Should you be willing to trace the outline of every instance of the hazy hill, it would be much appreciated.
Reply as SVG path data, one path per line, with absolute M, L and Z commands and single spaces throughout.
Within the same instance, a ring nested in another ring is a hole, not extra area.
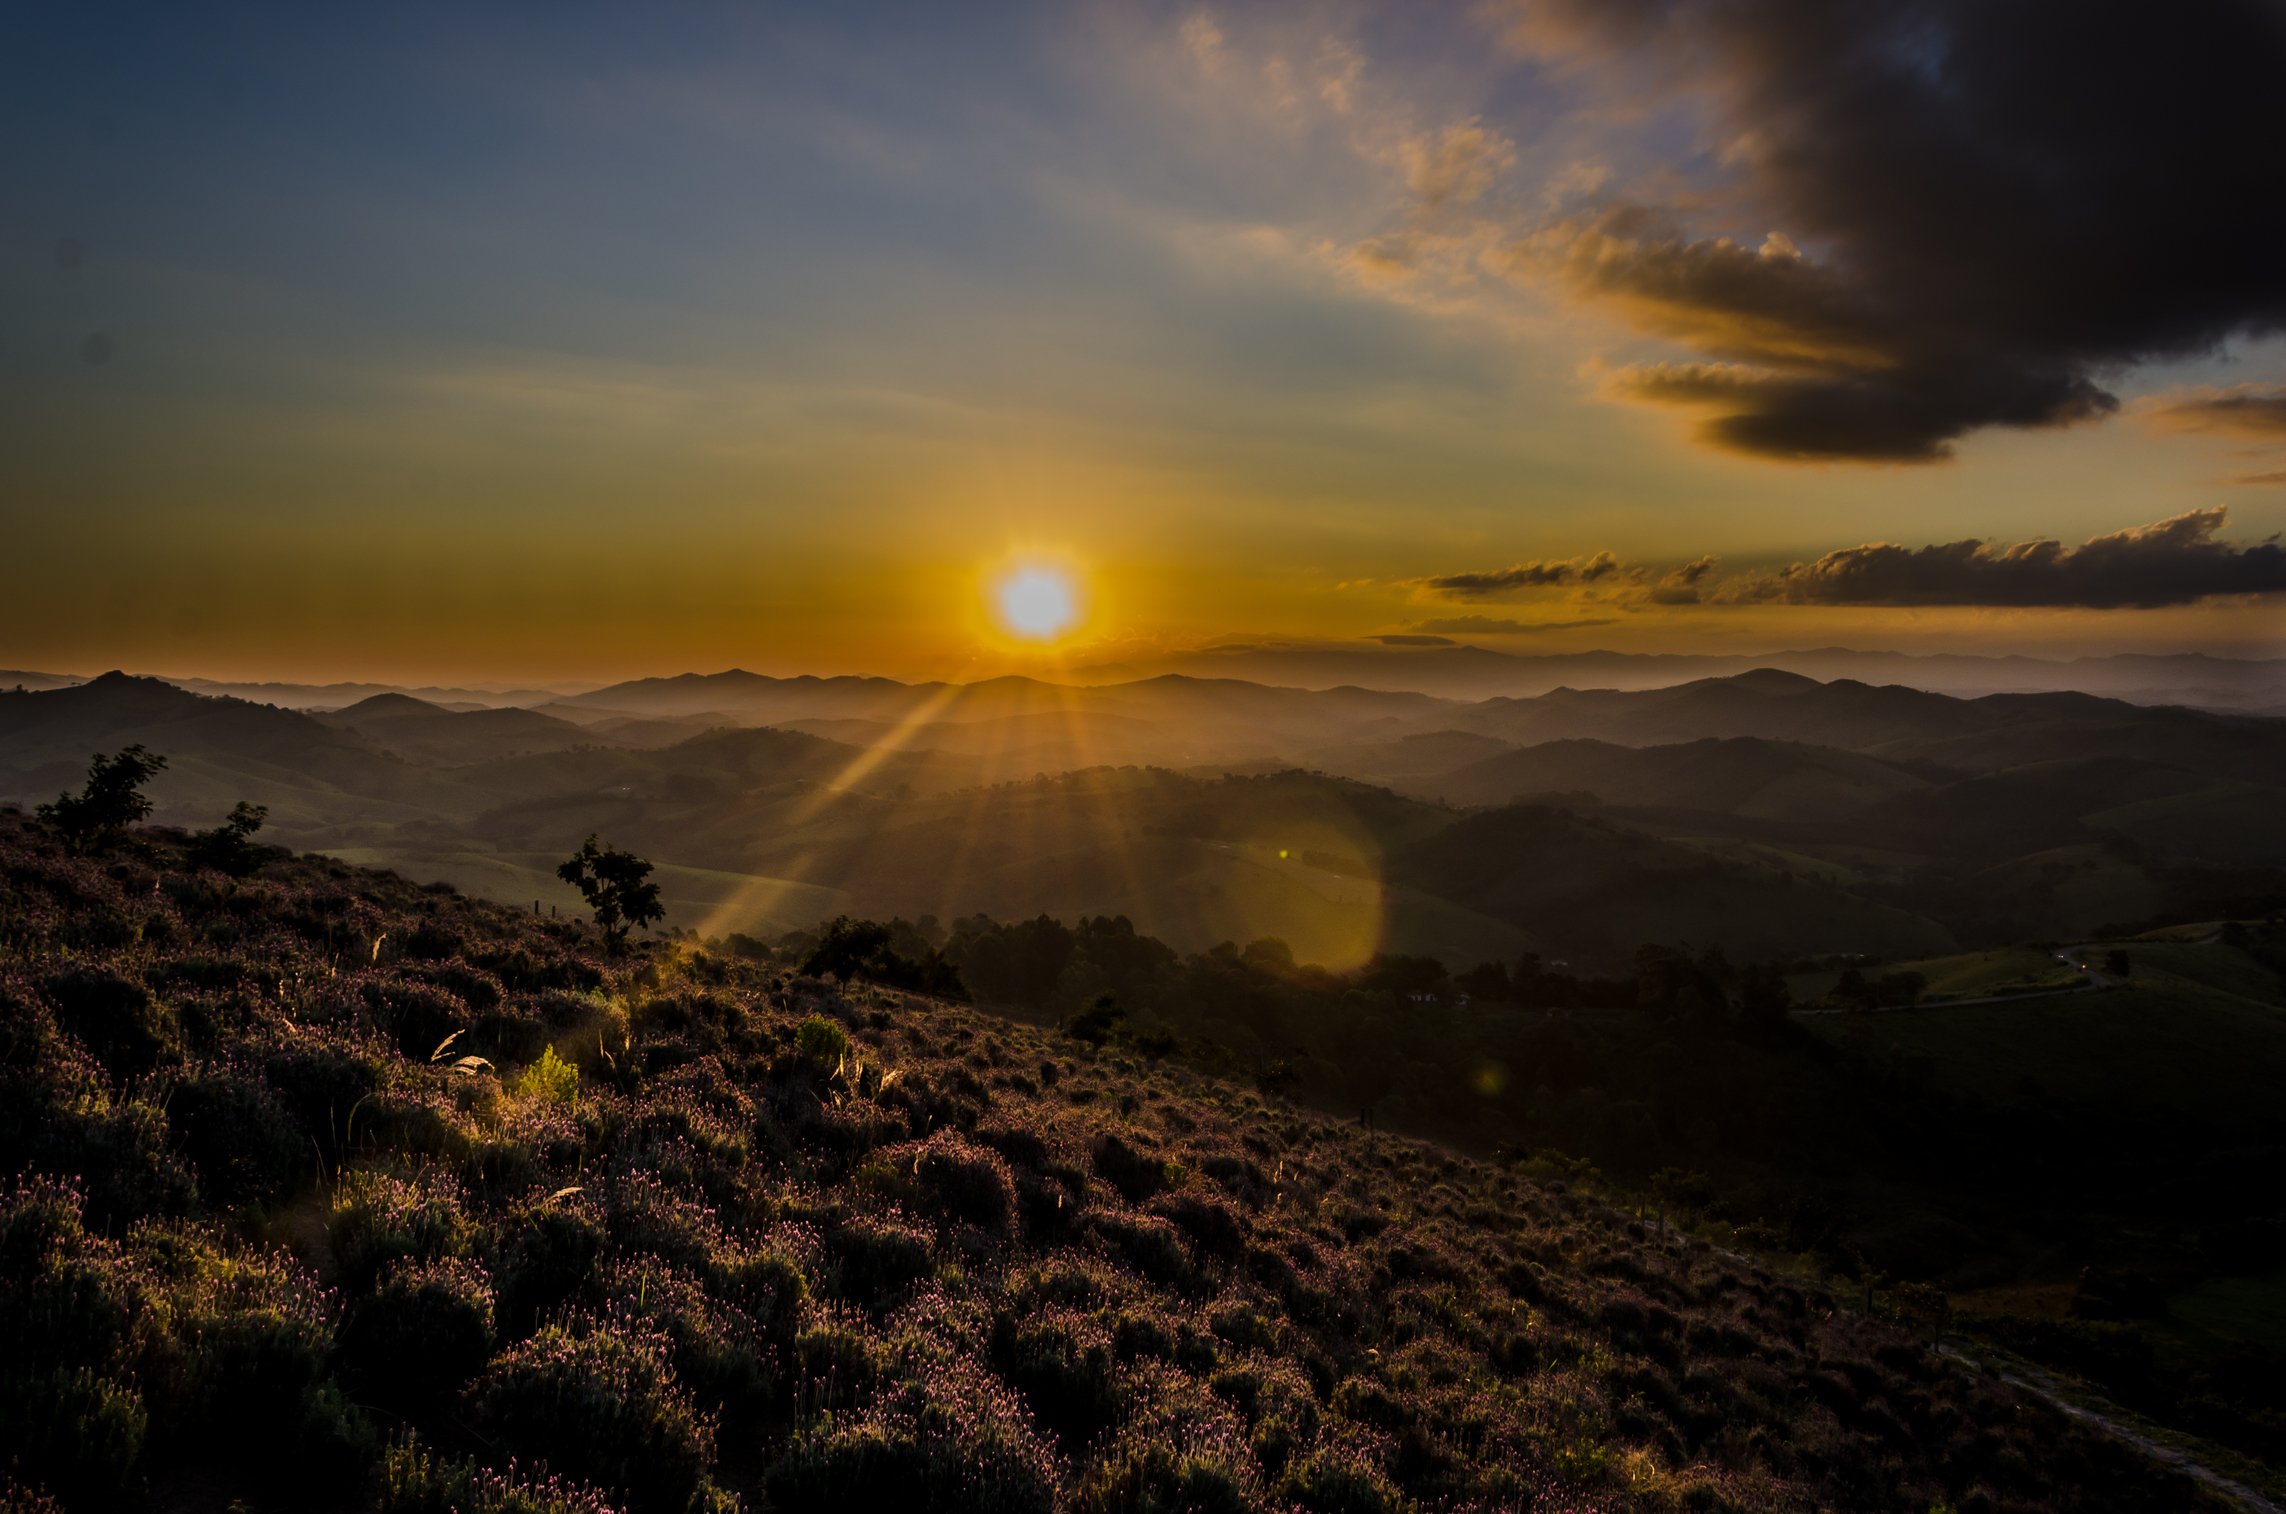
M 424 813 L 434 787 L 420 771 L 352 732 L 336 731 L 302 714 L 248 701 L 194 695 L 160 681 L 111 672 L 80 686 L 35 693 L 0 693 L 0 793 L 41 801 L 80 782 L 91 754 L 139 742 L 168 757 L 170 766 L 151 787 L 163 819 L 210 821 L 242 797 L 271 805 L 275 821 L 287 827 L 324 828 L 347 818 L 409 819 Z
M 1532 794 L 1585 791 L 1610 804 L 1706 810 L 1779 819 L 1824 819 L 1856 814 L 1883 803 L 1906 805 L 1931 786 L 1925 778 L 1874 758 L 1824 747 L 1746 737 L 1730 737 L 1651 747 L 1629 747 L 1592 739 L 1562 740 L 1505 752 L 1446 771 L 1418 777 L 1399 786 L 1453 804 L 1498 805 Z
M 1470 706 L 1350 689 L 1311 692 L 1167 677 L 1081 691 L 1019 679 L 935 692 L 898 721 L 828 724 L 866 746 L 774 726 L 725 725 L 677 740 L 679 720 L 605 714 L 588 726 L 530 711 L 455 712 L 396 694 L 318 717 L 114 675 L 77 688 L 0 696 L 0 797 L 33 804 L 78 781 L 90 753 L 141 741 L 172 760 L 153 788 L 162 821 L 209 826 L 242 797 L 271 807 L 272 835 L 517 899 L 568 903 L 553 866 L 592 831 L 658 860 L 677 920 L 751 932 L 783 932 L 844 908 L 879 914 L 1122 914 L 1186 949 L 1276 935 L 1307 960 L 1352 961 L 1379 949 L 1432 953 L 1457 965 L 1531 949 L 1582 955 L 1723 928 L 1782 952 L 1940 948 L 2261 898 L 2286 858 L 2274 754 L 2286 725 L 2062 695 L 1962 699 L 1764 672 L 1646 692 L 1574 691 Z M 1584 790 L 1619 828 L 1522 832 L 1450 809 Z M 1285 770 L 1298 764 L 1363 775 L 1367 782 Z M 909 687 L 855 679 L 869 700 Z M 1650 883 L 1634 892 L 1611 881 L 1638 866 Z M 1482 864 L 1548 876 L 1487 879 Z M 669 745 L 623 745 L 623 729 Z
M 1904 686 L 1968 697 L 1997 692 L 2086 691 L 2146 703 L 2176 703 L 2255 711 L 2286 702 L 2286 659 L 2229 659 L 2197 654 L 2128 654 L 2060 660 L 2030 657 L 1908 653 L 1828 648 L 1750 654 L 1640 654 L 1597 650 L 1547 654 L 1500 652 L 1476 645 L 1440 646 L 1234 646 L 1173 655 L 1142 666 L 1130 663 L 1081 669 L 1081 676 L 1109 680 L 1165 671 L 1311 688 L 1348 684 L 1377 689 L 1414 690 L 1462 700 L 1533 696 L 1562 687 L 1640 690 L 1771 667 L 1827 681 L 1839 679 Z
M 1936 922 L 1765 863 L 1715 857 L 1706 851 L 1551 807 L 1521 806 L 1473 816 L 1409 848 L 1392 863 L 1392 879 L 1494 919 L 1512 922 L 1578 957 L 1619 958 L 1643 942 L 1718 942 L 1741 958 L 1846 953 L 1882 957 L 1952 950 L 1953 935 Z
M 586 728 L 536 711 L 514 708 L 456 711 L 402 694 L 375 695 L 354 705 L 317 715 L 321 723 L 360 734 L 384 749 L 418 763 L 449 767 L 538 752 L 564 750 L 578 745 L 614 742 L 610 732 Z
M 1531 699 L 1495 699 L 1438 713 L 1429 724 L 1474 732 L 1523 745 L 1583 737 L 1630 746 L 1666 745 L 1713 737 L 1749 737 L 1830 747 L 1944 769 L 1986 771 L 2101 753 L 2255 781 L 2286 768 L 2286 721 L 2172 708 L 2153 708 L 2077 693 L 2003 694 L 1964 700 L 1900 686 L 1876 686 L 1841 680 L 1827 684 L 1772 668 L 1643 691 L 1561 689 Z

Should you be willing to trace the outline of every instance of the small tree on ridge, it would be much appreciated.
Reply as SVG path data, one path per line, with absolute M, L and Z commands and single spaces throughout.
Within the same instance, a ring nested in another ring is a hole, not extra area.
M 646 881 L 654 866 L 648 861 L 604 843 L 591 833 L 580 849 L 558 867 L 558 877 L 577 888 L 591 909 L 611 951 L 623 950 L 629 931 L 664 919 L 658 884 Z
M 149 752 L 140 743 L 128 746 L 112 757 L 94 754 L 85 785 L 79 794 L 63 793 L 53 802 L 37 806 L 36 815 L 55 829 L 74 854 L 104 848 L 117 840 L 127 827 L 150 817 L 154 804 L 140 789 L 168 764 L 164 756 Z

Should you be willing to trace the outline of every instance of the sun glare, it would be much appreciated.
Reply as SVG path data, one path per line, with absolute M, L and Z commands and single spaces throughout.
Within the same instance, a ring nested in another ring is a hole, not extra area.
M 1016 636 L 1042 641 L 1053 640 L 1070 627 L 1077 618 L 1076 596 L 1070 578 L 1061 572 L 1039 567 L 1020 568 L 999 583 L 996 595 L 1000 618 L 1005 627 Z

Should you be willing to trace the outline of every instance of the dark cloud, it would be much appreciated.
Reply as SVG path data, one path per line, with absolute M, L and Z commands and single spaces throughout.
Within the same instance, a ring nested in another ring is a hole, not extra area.
M 1427 588 L 1449 597 L 1463 599 L 1502 598 L 1532 589 L 1593 584 L 1619 571 L 1620 566 L 1613 554 L 1606 550 L 1587 558 L 1527 562 L 1496 570 L 1433 577 L 1423 581 Z
M 1457 645 L 1450 637 L 1432 634 L 1384 634 L 1370 638 L 1387 646 L 1408 647 L 1447 647 Z
M 1712 361 L 1625 370 L 1612 387 L 1627 397 L 1706 408 L 1705 439 L 1727 449 L 1770 458 L 1911 462 L 1943 458 L 1956 438 L 1983 427 L 2066 425 L 2116 408 L 2102 380 L 2138 362 L 2208 353 L 2229 337 L 2286 330 L 2286 155 L 2278 151 L 2277 99 L 2286 73 L 2286 6 L 2275 0 L 1905 0 L 1879 5 L 1813 0 L 1514 0 L 1530 45 L 1593 61 L 1643 104 L 1692 97 L 1709 105 L 1709 145 L 1729 176 L 1721 193 L 1692 195 L 1692 214 L 1614 199 L 1558 217 L 1510 247 L 1517 265 L 1558 279 Z
M 1700 602 L 1703 585 L 1713 577 L 1721 559 L 1712 555 L 1706 555 L 1682 565 L 1663 576 L 1652 588 L 1649 596 L 1654 603 L 1670 605 L 1693 604 Z
M 1415 627 L 1422 631 L 1448 634 L 1454 636 L 1487 635 L 1519 635 L 1606 626 L 1617 623 L 1615 618 L 1607 617 L 1528 622 L 1513 619 L 1467 615 L 1419 622 Z
M 2286 549 L 2273 540 L 2241 547 L 2218 539 L 2227 522 L 2227 508 L 2218 506 L 2091 539 L 2075 549 L 2047 539 L 2000 547 L 1976 539 L 1912 548 L 1880 543 L 1847 548 L 1727 588 L 1726 599 L 1817 605 L 2145 608 L 2189 603 L 2214 596 L 2286 592 Z
M 2250 385 L 2224 389 L 2198 390 L 2156 397 L 2139 408 L 2147 420 L 2161 429 L 2173 431 L 2220 433 L 2286 441 L 2286 388 L 2270 388 Z

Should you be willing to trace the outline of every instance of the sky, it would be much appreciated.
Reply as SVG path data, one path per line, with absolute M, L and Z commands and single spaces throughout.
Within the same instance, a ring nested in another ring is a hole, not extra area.
M 2286 171 L 2273 121 L 2286 15 L 2272 0 L 1835 6 L 1804 0 L 1251 0 L 1244 4 L 1062 3 L 269 6 L 34 4 L 0 65 L 0 667 L 304 679 L 564 681 L 723 668 L 955 677 L 1121 661 L 1227 642 L 1462 641 L 1504 650 L 1773 650 L 1818 645 L 2072 654 L 2147 649 L 2286 656 Z M 1046 574 L 1065 587 L 1070 617 L 1045 636 L 1009 622 L 999 591 Z

